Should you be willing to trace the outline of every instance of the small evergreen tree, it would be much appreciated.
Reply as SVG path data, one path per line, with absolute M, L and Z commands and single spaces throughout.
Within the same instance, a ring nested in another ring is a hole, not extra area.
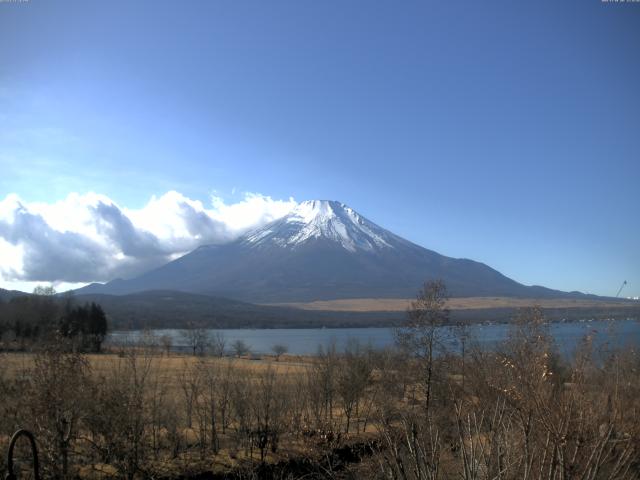
M 100 352 L 102 344 L 106 336 L 108 330 L 108 326 L 106 316 L 101 306 L 93 302 L 90 304 L 86 304 L 82 306 L 78 306 L 68 309 L 60 320 L 58 332 L 63 337 L 71 340 L 75 347 L 82 351 Z
M 92 351 L 100 353 L 102 344 L 107 335 L 108 327 L 106 316 L 101 306 L 92 302 L 90 308 L 87 327 L 88 327 L 87 332 L 91 346 Z

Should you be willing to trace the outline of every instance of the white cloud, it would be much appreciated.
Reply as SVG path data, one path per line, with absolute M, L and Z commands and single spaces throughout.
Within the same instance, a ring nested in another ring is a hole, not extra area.
M 227 205 L 220 197 L 212 196 L 211 200 L 214 207 L 212 214 L 215 219 L 225 224 L 234 232 L 244 232 L 249 229 L 259 225 L 263 225 L 285 215 L 293 209 L 296 205 L 295 199 L 291 198 L 285 201 L 272 199 L 259 194 L 247 193 L 242 201 L 233 204 Z
M 116 278 L 127 278 L 163 264 L 202 245 L 229 242 L 250 229 L 263 225 L 288 213 L 297 204 L 293 199 L 277 200 L 260 194 L 248 193 L 239 202 L 227 204 L 221 197 L 213 196 L 209 208 L 198 200 L 193 200 L 175 191 L 170 191 L 159 197 L 153 196 L 142 209 L 130 209 L 118 205 L 106 196 L 91 192 L 84 194 L 72 193 L 63 199 L 52 203 L 26 202 L 13 193 L 0 200 L 0 288 L 15 288 L 35 285 L 35 282 L 51 282 L 62 288 L 95 281 L 106 281 Z
M 14 245 L 1 238 L 0 239 L 0 278 L 5 277 L 15 277 L 17 273 L 23 271 L 22 261 L 24 250 L 21 245 Z

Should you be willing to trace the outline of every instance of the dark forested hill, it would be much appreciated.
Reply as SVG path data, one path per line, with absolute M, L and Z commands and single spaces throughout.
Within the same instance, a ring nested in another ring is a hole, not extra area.
M 213 328 L 261 328 L 316 327 L 367 326 L 393 323 L 403 316 L 403 312 L 313 312 L 282 307 L 274 307 L 251 304 L 223 298 L 175 291 L 150 291 L 124 295 L 88 294 L 75 296 L 79 302 L 96 302 L 103 306 L 109 318 L 112 329 L 170 328 L 183 328 L 191 326 L 199 326 Z
M 27 295 L 26 293 L 14 290 L 9 290 L 1 289 L 0 287 L 0 301 L 2 301 L 6 302 L 16 297 L 21 296 Z

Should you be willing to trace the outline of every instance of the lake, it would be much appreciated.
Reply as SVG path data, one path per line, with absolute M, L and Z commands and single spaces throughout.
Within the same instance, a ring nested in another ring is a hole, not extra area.
M 336 328 L 302 329 L 227 329 L 209 330 L 213 334 L 217 332 L 223 333 L 228 350 L 233 342 L 240 339 L 250 346 L 253 353 L 260 354 L 270 353 L 274 344 L 286 345 L 290 354 L 304 355 L 315 354 L 320 346 L 326 347 L 335 341 L 338 351 L 342 350 L 349 341 L 357 340 L 362 344 L 383 348 L 394 344 L 393 328 Z M 572 353 L 578 343 L 585 335 L 593 334 L 595 346 L 613 345 L 618 346 L 640 346 L 640 321 L 633 319 L 609 321 L 603 320 L 560 323 L 550 323 L 549 329 L 563 354 L 568 355 Z M 489 347 L 505 339 L 509 328 L 507 324 L 471 325 L 467 332 L 481 345 Z M 106 345 L 114 345 L 137 342 L 144 337 L 145 331 L 116 331 L 109 334 Z M 173 348 L 179 351 L 186 350 L 187 344 L 181 329 L 163 329 L 150 331 L 155 336 L 169 335 L 172 339 Z M 451 347 L 455 349 L 455 343 L 451 327 L 442 327 L 443 333 Z

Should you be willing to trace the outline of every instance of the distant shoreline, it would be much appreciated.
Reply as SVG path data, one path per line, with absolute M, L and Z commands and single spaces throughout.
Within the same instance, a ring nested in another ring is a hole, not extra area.
M 366 312 L 337 311 L 333 317 L 331 311 L 309 311 L 310 314 L 322 314 L 321 318 L 300 319 L 294 322 L 284 321 L 231 322 L 207 323 L 200 324 L 199 328 L 214 330 L 277 330 L 342 329 L 395 328 L 401 325 L 404 318 L 404 312 L 382 312 L 378 311 Z M 571 308 L 559 309 L 542 309 L 548 323 L 573 323 L 610 320 L 615 321 L 640 320 L 640 305 L 638 308 L 606 309 Z M 495 309 L 488 308 L 479 310 L 473 309 L 455 310 L 451 311 L 448 327 L 462 324 L 469 325 L 494 325 L 511 323 L 518 312 L 518 308 L 505 308 Z M 123 332 L 153 330 L 183 330 L 188 329 L 188 325 L 171 322 L 157 323 L 152 326 L 137 325 L 128 328 L 121 324 L 116 324 L 111 332 Z
M 447 307 L 452 310 L 475 310 L 505 308 L 522 308 L 536 306 L 543 308 L 636 308 L 640 309 L 640 301 L 624 299 L 575 299 L 569 298 L 547 299 L 504 297 L 457 297 L 448 299 Z M 290 302 L 261 304 L 267 306 L 289 307 L 302 310 L 319 311 L 362 312 L 391 312 L 406 311 L 413 299 L 407 298 L 354 298 L 352 299 L 320 300 L 309 302 Z

